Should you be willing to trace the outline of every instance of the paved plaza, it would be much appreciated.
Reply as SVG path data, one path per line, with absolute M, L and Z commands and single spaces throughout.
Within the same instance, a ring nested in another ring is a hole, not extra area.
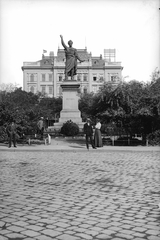
M 0 240 L 49 240 L 53 239 L 58 240 L 108 240 L 112 239 L 117 240 L 127 239 L 140 240 L 144 239 L 151 240 L 160 240 L 160 153 L 157 149 L 144 147 L 143 149 L 138 147 L 123 149 L 125 148 L 104 147 L 100 149 L 90 149 L 88 152 L 85 147 L 77 144 L 68 146 L 57 145 L 53 150 L 53 146 L 20 146 L 16 149 L 13 148 L 9 149 L 5 146 L 0 148 Z

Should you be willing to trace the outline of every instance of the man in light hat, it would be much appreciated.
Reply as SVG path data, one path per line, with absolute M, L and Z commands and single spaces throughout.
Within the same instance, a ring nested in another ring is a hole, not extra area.
M 43 117 L 41 117 L 37 124 L 38 130 L 39 134 L 40 132 L 41 138 L 42 139 L 43 139 L 44 125 Z

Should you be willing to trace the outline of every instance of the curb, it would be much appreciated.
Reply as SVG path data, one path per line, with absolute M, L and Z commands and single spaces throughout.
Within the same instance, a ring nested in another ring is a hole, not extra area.
M 19 146 L 15 149 L 16 148 L 12 148 L 8 149 L 8 146 L 0 146 L 0 151 L 3 152 L 44 152 L 85 152 L 107 152 L 130 152 L 158 152 L 160 151 L 160 147 L 140 147 L 123 147 L 109 146 L 105 146 L 101 148 L 93 149 L 91 147 L 89 151 L 86 148 L 86 146 L 72 145 L 61 145 L 63 146 L 57 145 L 45 145 L 43 146 L 31 145 L 29 146 Z

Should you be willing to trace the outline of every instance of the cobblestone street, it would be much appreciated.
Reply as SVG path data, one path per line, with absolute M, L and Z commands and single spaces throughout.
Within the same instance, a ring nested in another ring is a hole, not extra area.
M 70 151 L 41 152 L 17 151 L 12 152 L 6 151 L 1 151 L 0 170 L 0 240 L 49 240 L 53 239 L 58 240 L 88 240 L 92 239 L 97 240 L 101 239 L 106 240 L 112 239 L 116 240 L 129 239 L 140 240 L 144 239 L 151 240 L 160 240 L 160 209 L 158 205 L 160 202 L 160 152 L 156 151 L 136 151 L 136 147 L 134 151 L 98 151 L 100 150 L 80 151 L 76 150 Z

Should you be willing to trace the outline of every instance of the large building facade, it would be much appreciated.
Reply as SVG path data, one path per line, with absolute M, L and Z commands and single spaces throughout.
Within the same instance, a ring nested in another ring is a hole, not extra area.
M 39 92 L 46 94 L 49 97 L 58 97 L 62 95 L 61 84 L 65 77 L 64 70 L 65 72 L 65 53 L 63 49 L 58 49 L 56 57 L 53 52 L 50 52 L 49 56 L 42 55 L 42 59 L 36 62 L 24 62 L 22 67 L 23 73 L 23 90 L 34 93 Z M 104 50 L 104 59 L 101 54 L 99 57 L 95 57 L 90 53 L 88 53 L 86 48 L 84 49 L 77 49 L 79 57 L 86 62 L 78 63 L 77 74 L 75 78 L 80 85 L 80 90 L 82 93 L 87 92 L 89 93 L 92 92 L 96 93 L 102 85 L 106 82 L 110 82 L 114 84 L 118 84 L 121 80 L 121 76 L 123 68 L 121 65 L 121 62 L 115 62 L 115 49 L 108 49 Z

